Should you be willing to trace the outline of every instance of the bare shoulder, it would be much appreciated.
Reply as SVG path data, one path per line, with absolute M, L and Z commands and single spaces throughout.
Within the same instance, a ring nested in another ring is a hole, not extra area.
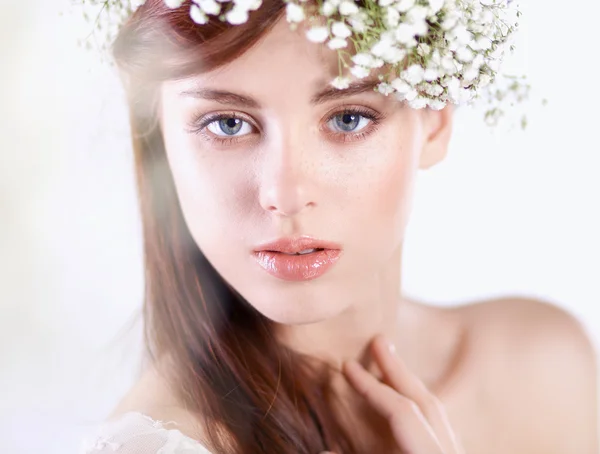
M 496 299 L 463 306 L 454 310 L 461 313 L 473 349 L 486 373 L 486 381 L 500 402 L 506 398 L 518 403 L 518 412 L 514 411 L 514 406 L 503 406 L 511 412 L 505 416 L 524 425 L 534 441 L 530 452 L 596 454 L 598 450 L 597 431 L 597 378 L 596 351 L 583 325 L 572 315 L 563 309 L 551 303 L 533 298 L 510 297 Z
M 164 427 L 168 429 L 176 429 L 191 438 L 204 442 L 204 433 L 199 423 L 198 417 L 187 410 L 180 404 L 171 389 L 166 378 L 155 368 L 149 367 L 142 374 L 139 379 L 123 397 L 108 419 L 116 419 L 130 412 L 139 413 L 156 421 L 165 421 Z M 169 424 L 173 424 L 172 428 Z

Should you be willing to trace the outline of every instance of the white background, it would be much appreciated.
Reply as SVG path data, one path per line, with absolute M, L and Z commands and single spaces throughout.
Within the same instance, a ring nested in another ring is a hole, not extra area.
M 0 444 L 3 452 L 58 454 L 74 452 L 87 425 L 101 420 L 131 383 L 137 362 L 141 325 L 136 321 L 141 299 L 141 245 L 125 107 L 115 74 L 93 54 L 76 46 L 89 29 L 78 16 L 59 16 L 60 10 L 68 11 L 68 0 L 0 0 Z M 514 293 L 542 298 L 566 308 L 582 320 L 596 343 L 600 342 L 600 172 L 598 62 L 598 3 L 593 0 L 566 3 L 530 0 L 525 5 L 518 51 L 509 63 L 516 73 L 528 73 L 534 89 L 527 130 L 501 128 L 492 133 L 481 124 L 480 112 L 460 111 L 449 156 L 443 164 L 421 174 L 406 245 L 404 284 L 408 293 L 441 305 Z M 548 106 L 541 106 L 542 97 L 548 98 Z

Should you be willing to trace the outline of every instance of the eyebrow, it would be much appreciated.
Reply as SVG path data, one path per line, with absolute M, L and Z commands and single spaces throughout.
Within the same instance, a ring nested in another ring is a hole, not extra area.
M 179 96 L 189 96 L 195 98 L 208 100 L 217 102 L 221 104 L 241 106 L 246 108 L 259 109 L 261 104 L 252 98 L 247 96 L 242 95 L 224 90 L 219 90 L 207 88 L 194 88 L 194 89 L 182 91 Z M 379 80 L 360 80 L 352 83 L 345 89 L 339 89 L 329 85 L 314 95 L 311 99 L 311 104 L 316 105 L 322 104 L 329 101 L 340 99 L 367 92 L 373 91 L 380 82 Z

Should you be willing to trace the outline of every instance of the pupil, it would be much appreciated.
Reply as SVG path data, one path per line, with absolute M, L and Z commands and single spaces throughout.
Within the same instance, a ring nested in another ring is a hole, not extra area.
M 341 130 L 346 131 L 351 131 L 355 129 L 358 125 L 360 120 L 360 116 L 355 114 L 345 113 L 347 114 L 342 114 L 336 117 L 337 125 Z
M 239 119 L 235 118 L 227 118 L 219 120 L 219 127 L 225 134 L 232 135 L 236 134 L 241 128 L 243 122 Z

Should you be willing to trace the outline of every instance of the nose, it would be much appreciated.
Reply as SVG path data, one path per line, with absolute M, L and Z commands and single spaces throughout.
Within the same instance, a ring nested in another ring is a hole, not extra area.
M 317 165 L 314 154 L 308 152 L 308 142 L 297 136 L 295 138 L 280 138 L 276 140 L 266 149 L 260 175 L 260 203 L 264 210 L 282 216 L 291 217 L 316 204 L 315 195 L 315 172 Z

